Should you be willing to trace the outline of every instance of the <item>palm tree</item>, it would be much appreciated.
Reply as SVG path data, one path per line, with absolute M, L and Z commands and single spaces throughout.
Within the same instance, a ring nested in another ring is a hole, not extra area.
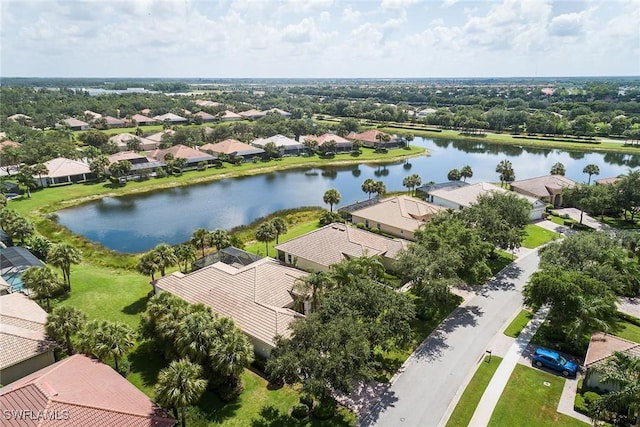
M 166 368 L 160 371 L 156 388 L 156 400 L 160 405 L 173 410 L 174 414 L 177 418 L 177 411 L 180 411 L 181 423 L 182 427 L 186 427 L 185 413 L 186 407 L 198 401 L 206 389 L 207 381 L 202 378 L 202 367 L 185 359 L 174 361 Z
M 48 267 L 31 267 L 22 274 L 21 278 L 25 288 L 35 292 L 37 300 L 42 300 L 43 298 L 46 302 L 47 310 L 48 312 L 50 308 L 49 300 L 55 292 L 61 289 L 63 285 L 53 270 Z
M 209 235 L 209 243 L 215 246 L 217 251 L 220 251 L 221 249 L 229 247 L 231 244 L 231 240 L 229 235 L 227 231 L 222 229 L 217 229 L 212 231 Z
M 161 276 L 165 276 L 165 272 L 167 267 L 173 266 L 177 264 L 178 260 L 172 247 L 165 243 L 159 243 L 152 251 L 153 255 L 155 259 L 155 262 L 160 272 Z
M 151 251 L 143 255 L 140 259 L 136 267 L 137 271 L 144 275 L 149 275 L 151 279 L 151 282 L 155 282 L 155 272 L 159 270 L 159 267 L 156 260 L 155 254 Z
M 297 296 L 298 302 L 302 303 L 309 298 L 311 303 L 310 311 L 313 312 L 319 308 L 321 303 L 323 292 L 329 287 L 331 282 L 329 281 L 326 273 L 321 271 L 315 271 L 317 272 L 312 272 L 308 275 L 297 280 L 294 284 L 294 292 Z
M 279 217 L 275 217 L 271 222 L 275 228 L 276 230 L 276 244 L 280 243 L 279 242 L 279 236 L 287 232 L 288 229 L 287 224 L 285 220 Z
M 552 175 L 560 175 L 564 176 L 566 172 L 566 168 L 565 167 L 561 162 L 556 162 L 552 167 L 550 171 L 551 176 Z
M 239 383 L 242 372 L 253 362 L 254 356 L 254 350 L 246 335 L 245 335 L 236 328 L 231 333 L 223 336 L 215 342 L 210 352 L 211 368 L 225 377 L 227 384 L 234 386 Z
M 458 181 L 460 180 L 462 176 L 460 170 L 459 170 L 455 168 L 448 172 L 447 179 L 450 181 Z
M 178 246 L 175 250 L 175 254 L 178 260 L 178 263 L 182 262 L 183 263 L 180 267 L 185 266 L 180 270 L 185 274 L 188 270 L 189 262 L 195 260 L 196 255 L 195 248 L 190 245 L 183 244 Z
M 609 413 L 613 412 L 621 414 L 625 411 L 630 420 L 635 419 L 635 426 L 640 426 L 640 358 L 623 352 L 615 352 L 612 357 L 607 360 L 602 364 L 595 367 L 600 375 L 601 382 L 615 385 L 617 389 L 601 396 L 595 403 L 595 412 L 600 417 Z
M 210 311 L 203 309 L 195 309 L 191 306 L 190 312 L 183 317 L 179 322 L 175 343 L 178 353 L 182 357 L 187 357 L 194 362 L 202 365 L 206 360 L 211 347 L 216 340 L 216 332 L 215 328 L 216 320 Z
M 190 243 L 202 251 L 202 257 L 206 256 L 205 255 L 205 249 L 210 243 L 210 235 L 209 231 L 203 228 L 198 228 L 193 232 L 192 237 Z
M 598 166 L 594 164 L 589 164 L 584 167 L 583 172 L 583 173 L 588 174 L 588 184 L 589 186 L 590 182 L 592 175 L 599 175 L 600 171 Z
M 377 149 L 384 148 L 380 146 L 382 146 L 384 142 L 385 143 L 389 142 L 391 140 L 391 136 L 385 133 L 381 132 L 377 132 L 376 135 L 376 139 L 378 142 L 376 148 Z
M 362 191 L 366 193 L 367 194 L 369 199 L 370 199 L 371 195 L 372 194 L 376 192 L 375 189 L 375 182 L 373 179 L 369 178 L 363 182 L 362 187 Z
M 119 371 L 119 360 L 136 344 L 136 335 L 135 331 L 125 324 L 121 322 L 114 322 L 102 321 L 95 337 L 95 345 L 94 350 L 97 355 L 108 355 L 113 357 L 116 371 Z
M 330 205 L 330 211 L 333 212 L 333 205 L 339 203 L 341 199 L 341 196 L 337 189 L 330 189 L 325 192 L 323 196 L 323 200 L 325 203 Z
M 473 172 L 471 167 L 470 165 L 465 165 L 460 171 L 461 176 L 462 178 L 465 183 L 467 178 L 471 178 L 473 176 Z
M 173 167 L 177 169 L 178 169 L 178 175 L 182 175 L 184 167 L 186 166 L 187 162 L 188 162 L 186 158 L 178 157 L 174 159 L 173 163 Z
M 418 174 L 413 174 L 409 176 L 408 176 L 403 179 L 403 186 L 407 187 L 409 195 L 413 194 L 415 188 L 420 186 L 422 182 L 421 183 L 421 179 Z
M 276 238 L 277 232 L 274 226 L 271 222 L 267 222 L 260 224 L 256 231 L 256 239 L 260 242 L 264 242 L 266 249 L 266 256 L 269 256 L 268 243 Z
M 383 197 L 386 192 L 386 187 L 383 181 L 376 181 L 374 184 L 374 193 L 375 191 L 377 197 Z
M 74 354 L 71 336 L 79 331 L 85 323 L 87 319 L 86 314 L 79 309 L 71 306 L 60 306 L 55 308 L 51 314 L 47 317 L 46 328 L 47 332 L 57 341 L 66 346 L 68 355 Z
M 68 291 L 71 291 L 70 272 L 71 264 L 78 264 L 81 260 L 81 252 L 74 247 L 66 243 L 61 243 L 52 246 L 47 255 L 47 262 L 52 265 L 61 268 L 63 275 L 63 279 L 66 284 Z
M 512 164 L 509 160 L 503 160 L 496 166 L 496 172 L 500 174 L 501 187 L 505 185 L 504 184 L 515 180 L 515 175 Z

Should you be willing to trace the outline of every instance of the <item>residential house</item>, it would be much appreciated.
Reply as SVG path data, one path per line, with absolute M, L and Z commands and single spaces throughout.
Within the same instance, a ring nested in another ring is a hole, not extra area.
M 72 130 L 74 131 L 85 130 L 89 130 L 91 126 L 87 123 L 83 121 L 79 120 L 75 118 L 67 118 L 62 120 L 62 122 Z
M 110 128 L 121 128 L 126 127 L 128 123 L 125 119 L 116 118 L 111 116 L 105 116 L 104 118 L 107 124 Z
M 0 276 L 8 287 L 4 287 L 0 294 L 24 291 L 23 287 L 23 283 L 21 279 L 22 274 L 31 267 L 42 267 L 46 265 L 25 248 L 16 246 L 10 247 L 0 247 Z
M 240 115 L 234 112 L 227 110 L 220 117 L 220 122 L 238 121 L 243 119 L 243 116 Z
M 389 135 L 376 129 L 372 129 L 361 133 L 351 132 L 345 138 L 352 141 L 360 141 L 363 146 L 371 148 L 394 148 L 402 145 L 402 141 L 394 135 Z M 389 141 L 381 141 L 381 135 L 386 135 L 389 137 Z
M 256 110 L 255 109 L 251 109 L 249 110 L 243 111 L 239 113 L 239 115 L 246 119 L 255 120 L 259 119 L 265 116 L 266 114 L 265 112 Z
M 309 140 L 315 141 L 318 145 L 320 148 L 325 142 L 332 141 L 336 143 L 336 147 L 335 151 L 340 152 L 347 152 L 353 150 L 353 142 L 347 139 L 337 135 L 330 133 L 326 133 L 320 136 L 312 135 L 306 135 L 302 137 L 302 142 L 311 141 Z
M 292 116 L 292 114 L 291 113 L 281 109 L 277 108 L 272 108 L 272 109 L 265 111 L 267 112 L 271 112 L 276 113 L 286 118 L 291 118 Z
M 585 364 L 586 372 L 584 385 L 591 388 L 599 388 L 605 391 L 617 391 L 617 385 L 600 382 L 600 374 L 597 372 L 597 368 L 607 361 L 615 352 L 621 352 L 626 353 L 631 356 L 640 358 L 640 344 L 621 338 L 601 332 L 592 334 L 585 358 Z
M 448 182 L 436 183 L 431 183 L 425 184 L 415 189 L 415 196 L 421 199 L 429 201 L 429 193 L 433 191 L 438 190 L 444 189 L 451 190 L 470 185 L 468 182 L 462 181 L 446 181 Z
M 156 144 L 156 145 L 153 149 L 159 148 L 167 137 L 164 136 L 166 135 L 169 137 L 175 134 L 175 130 L 171 129 L 168 129 L 163 131 L 155 133 L 145 136 L 146 139 Z
M 92 122 L 103 117 L 101 114 L 94 112 L 90 110 L 85 110 L 83 113 L 85 118 L 91 122 Z
M 157 149 L 151 152 L 149 152 L 148 157 L 156 161 L 161 162 L 165 161 L 165 157 L 168 153 L 172 154 L 174 159 L 179 158 L 184 158 L 187 160 L 186 169 L 197 167 L 199 162 L 212 163 L 218 158 L 214 156 L 202 151 L 180 144 L 164 149 Z
M 411 240 L 415 240 L 415 232 L 421 228 L 426 222 L 430 221 L 432 217 L 445 208 L 405 195 L 401 195 L 380 200 L 378 203 L 351 212 L 351 220 L 354 224 L 363 223 L 366 229 L 376 228 L 381 232 L 406 239 Z
M 277 148 L 281 151 L 282 155 L 298 155 L 305 151 L 305 146 L 301 143 L 291 138 L 278 134 L 267 138 L 259 138 L 251 142 L 253 143 L 251 144 L 264 148 L 264 146 L 270 142 L 273 142 Z
M 151 112 L 152 111 L 148 108 L 147 108 L 140 110 L 140 113 L 145 116 L 149 116 Z
M 211 122 L 215 122 L 219 119 L 215 116 L 203 111 L 201 111 L 192 115 L 195 117 L 199 117 L 201 118 L 203 123 Z
M 169 123 L 173 125 L 186 124 L 188 123 L 188 119 L 177 115 L 173 113 L 166 113 L 166 114 L 154 116 L 153 119 L 161 123 Z
M 209 143 L 203 145 L 199 148 L 203 151 L 211 153 L 226 154 L 232 159 L 237 156 L 243 156 L 246 162 L 247 161 L 256 156 L 264 158 L 266 154 L 264 150 L 241 142 L 234 139 L 226 139 L 226 140 L 213 144 Z
M 137 126 L 143 126 L 155 124 L 156 122 L 155 120 L 144 115 L 140 114 L 136 114 L 132 116 L 131 115 L 131 119 L 136 122 Z
M 333 223 L 315 230 L 276 246 L 277 258 L 281 261 L 307 271 L 328 271 L 331 265 L 339 263 L 344 260 L 366 256 L 379 256 L 386 268 L 392 270 L 394 261 L 401 250 L 406 249 L 408 241 L 400 239 L 395 239 L 387 237 L 341 223 Z
M 477 202 L 478 198 L 482 195 L 487 195 L 493 192 L 497 192 L 506 194 L 510 191 L 490 183 L 481 182 L 474 184 L 464 185 L 456 188 L 455 186 L 447 187 L 440 187 L 434 190 L 429 190 L 426 200 L 431 203 L 448 208 L 456 210 L 461 210 Z M 538 220 L 543 218 L 545 213 L 546 204 L 537 198 L 518 193 L 519 196 L 527 200 L 531 206 L 530 219 L 532 221 Z
M 618 183 L 622 178 L 620 177 L 609 177 L 607 178 L 602 178 L 594 180 L 595 185 L 613 185 Z
M 576 182 L 561 175 L 548 175 L 539 177 L 516 181 L 511 182 L 511 189 L 521 194 L 537 198 L 556 207 L 562 206 L 562 191 L 566 188 L 571 188 L 575 186 Z
M 157 141 L 147 138 L 141 137 L 128 133 L 123 133 L 121 134 L 117 134 L 109 138 L 109 142 L 110 142 L 116 145 L 119 151 L 126 151 L 130 150 L 129 142 L 136 139 L 140 142 L 140 151 L 149 151 L 158 148 L 159 144 Z
M 107 365 L 84 355 L 76 354 L 0 388 L 0 406 L 5 414 L 24 413 L 26 418 L 21 419 L 9 416 L 3 417 L 3 426 L 121 426 L 152 427 L 171 427 L 178 423 L 124 377 Z M 45 418 L 39 419 L 40 414 Z
M 34 301 L 22 293 L 17 292 L 0 296 L 0 349 L 0 380 L 2 384 L 8 384 L 50 365 L 55 362 L 53 351 L 55 347 L 55 343 L 47 338 L 45 327 L 47 319 L 47 313 Z M 0 405 L 4 410 L 4 406 Z
M 137 153 L 133 151 L 122 151 L 109 156 L 109 164 L 117 163 L 119 161 L 129 161 L 131 165 L 130 176 L 135 177 L 154 175 L 157 169 L 166 166 L 166 162 L 162 160 L 153 159 Z
M 154 283 L 155 293 L 167 292 L 180 297 L 190 303 L 201 303 L 212 308 L 218 315 L 231 318 L 249 338 L 256 352 L 264 357 L 268 357 L 275 346 L 275 335 L 291 337 L 290 323 L 304 316 L 294 310 L 295 299 L 291 292 L 295 282 L 306 276 L 305 272 L 282 264 L 271 258 L 263 258 L 246 266 L 235 266 L 219 262 L 188 274 L 177 272 L 159 279 Z
M 18 113 L 7 117 L 7 121 L 8 120 L 15 122 L 23 122 L 30 123 L 32 119 L 33 118 L 29 116 L 24 114 Z
M 43 164 L 48 168 L 48 173 L 41 176 L 36 175 L 34 177 L 38 186 L 45 187 L 52 185 L 84 182 L 95 178 L 95 174 L 90 169 L 88 164 L 82 161 L 63 158 L 59 157 L 48 161 Z

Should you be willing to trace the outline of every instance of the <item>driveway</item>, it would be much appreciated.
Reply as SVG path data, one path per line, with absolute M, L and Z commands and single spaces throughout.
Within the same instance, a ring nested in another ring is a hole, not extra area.
M 567 215 L 572 219 L 580 223 L 581 212 L 579 209 L 573 208 L 563 208 L 561 209 L 554 209 L 560 216 Z M 582 224 L 587 226 L 596 230 L 601 230 L 606 226 L 592 217 L 585 213 L 582 216 Z
M 388 389 L 382 395 L 375 406 L 361 421 L 360 426 L 437 426 L 446 414 L 449 405 L 458 390 L 483 356 L 494 336 L 511 320 L 522 305 L 521 290 L 533 272 L 537 270 L 539 259 L 536 250 L 513 263 L 477 291 L 476 295 L 463 306 L 457 309 L 424 341 L 407 361 Z

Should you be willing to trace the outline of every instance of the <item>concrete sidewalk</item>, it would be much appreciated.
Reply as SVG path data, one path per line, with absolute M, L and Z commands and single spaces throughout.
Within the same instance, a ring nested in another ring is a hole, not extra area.
M 469 424 L 469 426 L 479 427 L 488 425 L 490 418 L 515 367 L 518 363 L 522 354 L 527 347 L 531 339 L 546 317 L 549 309 L 545 307 L 538 311 L 518 337 L 509 350 L 494 374 L 483 395 Z

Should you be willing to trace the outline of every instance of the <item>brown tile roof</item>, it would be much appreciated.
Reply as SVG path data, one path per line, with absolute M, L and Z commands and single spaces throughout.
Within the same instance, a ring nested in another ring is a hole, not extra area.
M 20 292 L 0 296 L 0 349 L 0 368 L 3 369 L 52 349 L 54 344 L 47 339 L 45 328 L 47 313 L 36 303 Z
M 381 200 L 380 202 L 371 206 L 352 212 L 353 215 L 365 218 L 373 222 L 384 224 L 413 232 L 417 230 L 434 215 L 446 208 L 432 204 L 410 196 L 402 195 Z
M 91 173 L 91 171 L 88 164 L 80 161 L 68 159 L 60 157 L 48 161 L 44 163 L 49 172 L 45 176 L 51 178 L 64 177 Z
M 615 184 L 621 180 L 621 178 L 619 177 L 609 177 L 607 178 L 602 178 L 594 180 L 595 183 L 597 184 L 604 185 L 611 184 Z
M 327 267 L 340 262 L 344 259 L 378 255 L 393 259 L 399 251 L 406 248 L 407 241 L 390 238 L 343 224 L 333 223 L 276 246 L 276 249 Z
M 561 175 L 549 175 L 511 182 L 511 187 L 515 190 L 521 190 L 540 198 L 561 193 L 565 187 L 573 187 L 577 184 L 572 180 Z
M 166 149 L 157 149 L 149 153 L 149 157 L 153 158 L 159 161 L 164 161 L 164 156 L 168 153 L 173 154 L 174 158 L 184 158 L 188 160 L 197 160 L 198 161 L 203 160 L 205 161 L 210 160 L 214 160 L 215 158 L 205 152 L 197 150 L 193 148 L 180 144 L 179 144 Z
M 252 154 L 256 154 L 265 153 L 262 149 L 246 144 L 234 139 L 226 139 L 226 140 L 213 144 L 205 144 L 201 146 L 201 150 L 229 154 L 236 153 L 239 155 L 245 155 L 245 153 Z
M 163 131 L 152 134 L 145 137 L 147 139 L 158 143 L 162 142 L 162 135 L 167 134 L 171 135 L 175 134 L 175 130 L 169 129 L 165 130 L 167 131 Z
M 138 123 L 153 123 L 156 121 L 144 115 L 140 114 L 136 114 L 130 117 Z
M 166 121 L 173 122 L 184 122 L 189 121 L 185 118 L 177 115 L 173 113 L 166 113 L 166 114 L 154 116 L 153 119 L 162 122 Z
M 217 119 L 217 117 L 206 112 L 202 111 L 199 112 L 194 114 L 194 116 L 196 116 L 200 117 L 204 120 L 213 120 Z
M 263 117 L 267 114 L 265 112 L 256 110 L 255 109 L 251 109 L 249 110 L 243 111 L 239 113 L 238 114 L 243 117 L 250 118 L 258 118 Z
M 363 142 L 374 143 L 380 143 L 376 136 L 380 134 L 385 134 L 385 133 L 375 129 L 371 129 L 361 133 L 352 132 L 347 135 L 346 138 L 352 141 L 358 140 Z M 393 135 L 389 135 L 392 139 L 393 139 Z
M 241 119 L 244 117 L 232 111 L 226 110 L 221 118 L 224 119 Z
M 585 359 L 585 366 L 588 367 L 603 361 L 610 357 L 615 352 L 625 352 L 640 358 L 640 344 L 621 338 L 600 332 L 593 334 L 591 338 Z
M 106 121 L 108 125 L 124 125 L 127 123 L 125 119 L 121 119 L 110 116 L 105 116 L 104 118 Z
M 84 127 L 89 126 L 89 124 L 83 121 L 73 118 L 67 118 L 63 120 L 61 120 L 65 123 L 70 127 Z
M 306 141 L 309 140 L 313 140 L 317 142 L 320 147 L 323 144 L 328 141 L 335 141 L 339 145 L 352 144 L 352 141 L 337 135 L 329 133 L 324 134 L 319 136 L 313 135 L 306 135 L 302 138 Z
M 58 415 L 67 419 L 19 419 L 12 417 L 3 420 L 3 426 L 68 426 L 75 427 L 95 426 L 172 427 L 177 422 L 149 399 L 149 398 L 110 367 L 86 356 L 76 354 L 27 376 L 0 389 L 0 408 L 9 411 L 30 411 L 34 414 Z
M 146 157 L 132 151 L 123 151 L 111 155 L 108 157 L 109 161 L 110 164 L 115 163 L 119 161 L 125 160 L 132 161 L 130 160 L 146 159 Z
M 272 258 L 264 258 L 249 265 L 238 268 L 219 262 L 186 275 L 177 272 L 159 279 L 156 283 L 156 288 L 178 296 L 191 303 L 202 303 L 210 307 L 219 315 L 233 319 L 246 334 L 272 346 L 276 335 L 290 336 L 289 324 L 294 320 L 303 316 L 289 308 L 294 303 L 290 292 L 296 280 L 307 275 L 304 271 L 282 265 Z

